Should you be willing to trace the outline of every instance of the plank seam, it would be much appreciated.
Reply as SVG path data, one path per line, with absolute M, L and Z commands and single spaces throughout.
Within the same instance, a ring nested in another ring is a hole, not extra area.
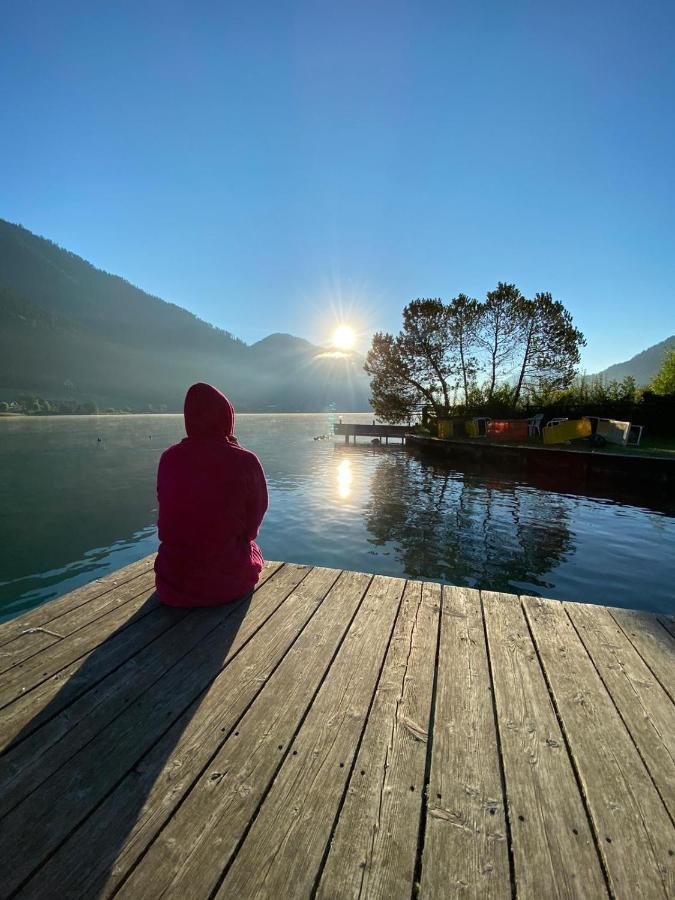
M 333 653 L 328 662 L 323 674 L 310 698 L 306 708 L 290 738 L 280 760 L 249 821 L 244 829 L 228 862 L 221 873 L 207 899 L 212 900 L 216 897 L 244 842 L 254 824 L 265 801 L 273 786 L 278 774 L 287 758 L 294 742 L 312 708 L 318 694 L 326 680 L 356 617 L 363 603 L 364 598 L 372 583 L 374 577 L 372 574 L 363 589 L 358 603 Z
M 102 644 L 98 642 L 94 647 L 84 651 L 78 656 L 50 672 L 21 693 L 5 703 L 0 704 L 0 710 L 8 708 L 14 703 L 24 698 L 37 688 L 70 666 L 76 663 L 98 649 Z M 145 611 L 141 608 L 136 615 L 126 622 L 105 640 L 115 637 L 144 619 L 161 607 L 153 606 Z M 145 588 L 137 594 L 104 615 L 100 619 L 117 612 L 137 600 L 149 588 Z M 64 642 L 60 641 L 48 646 L 45 650 L 60 646 Z M 15 665 L 23 665 L 24 659 Z M 13 666 L 6 672 L 10 672 L 17 666 Z M 94 620 L 85 627 L 98 620 Z M 35 658 L 29 656 L 29 660 Z
M 483 602 L 482 590 L 479 595 L 488 669 L 490 681 L 490 689 L 494 724 L 498 754 L 500 779 L 502 789 L 503 803 L 505 817 L 506 835 L 509 866 L 511 893 L 513 900 L 517 899 L 517 889 L 512 840 L 512 832 L 510 814 L 510 803 L 506 779 L 498 714 L 496 700 L 496 693 L 490 646 Z
M 22 742 L 30 737 L 41 728 L 66 711 L 69 707 L 83 698 L 91 691 L 129 662 L 134 656 L 150 647 L 153 643 L 166 635 L 171 629 L 179 626 L 186 618 L 187 614 L 178 621 L 173 623 L 137 650 L 135 654 L 122 661 L 97 681 L 93 683 L 81 694 L 75 697 L 67 706 L 57 710 L 50 716 L 42 721 L 33 729 L 29 731 L 30 721 L 16 738 L 0 752 L 0 758 L 17 748 Z M 79 747 L 53 771 L 48 774 L 43 781 L 35 785 L 12 806 L 0 815 L 1 820 L 9 814 L 28 797 L 32 795 L 45 781 L 54 776 L 76 755 L 86 748 L 98 735 L 100 731 L 110 726 L 126 709 L 122 710 Z M 134 702 L 145 693 L 159 680 L 166 674 L 167 669 L 150 685 L 134 697 Z M 70 728 L 54 742 L 59 743 L 67 738 Z M 91 710 L 96 710 L 101 703 L 97 703 Z M 191 651 L 187 651 L 177 662 L 181 659 Z
M 675 698 L 672 692 L 662 681 L 656 673 L 645 656 L 637 645 L 632 639 L 631 636 L 623 625 L 614 615 L 611 608 L 607 607 L 612 618 L 634 648 L 649 670 L 657 682 L 663 689 L 674 704 Z M 656 621 L 664 630 L 668 637 L 672 639 L 673 635 L 669 631 L 657 617 Z
M 616 712 L 631 740 L 642 763 L 671 822 L 675 825 L 675 822 L 661 793 L 653 777 L 649 767 L 634 737 L 628 724 L 624 718 L 616 702 L 608 685 L 602 675 L 593 657 L 573 619 L 569 614 L 564 603 L 563 608 L 590 660 L 596 673 L 613 705 Z
M 438 618 L 434 662 L 434 672 L 432 684 L 425 765 L 424 778 L 416 854 L 411 891 L 411 900 L 417 900 L 421 884 L 423 865 L 423 855 L 426 833 L 430 781 L 434 733 L 440 647 L 440 641 L 443 611 L 445 600 L 445 589 L 441 588 L 439 600 Z M 423 598 L 422 592 L 420 607 Z
M 137 598 L 144 591 L 140 591 L 124 603 L 106 611 L 101 611 L 91 619 L 66 634 L 59 634 L 41 626 L 32 627 L 23 631 L 0 648 L 0 652 L 6 652 L 5 648 L 15 641 L 28 634 L 39 633 L 45 633 L 59 639 L 48 646 L 39 649 L 22 658 L 15 661 L 3 671 L 3 675 L 13 670 L 16 666 L 21 665 L 33 659 L 41 653 L 55 646 L 61 641 L 66 640 L 84 628 L 98 621 L 114 611 L 122 608 L 129 602 Z M 91 598 L 79 607 L 75 607 L 72 611 L 83 607 L 105 595 L 99 595 Z M 46 624 L 53 624 L 61 617 L 69 615 L 71 611 L 69 611 Z M 139 578 L 149 575 L 149 571 L 135 577 Z M 126 584 L 130 583 L 136 579 L 131 578 Z
M 190 614 L 190 610 L 185 610 L 185 614 L 176 622 L 169 623 L 165 629 L 156 635 L 149 641 L 137 649 L 135 653 L 120 662 L 94 682 L 84 689 L 81 694 L 74 696 L 68 704 L 61 709 L 55 710 L 53 714 L 39 723 L 36 727 L 31 730 L 27 730 L 32 722 L 27 723 L 16 738 L 6 747 L 0 753 L 0 759 L 11 750 L 14 750 L 24 740 L 29 737 L 41 728 L 63 713 L 71 706 L 75 703 L 80 701 L 89 691 L 95 688 L 125 665 L 138 654 L 143 652 L 155 642 L 163 637 L 172 629 L 179 626 L 185 619 Z M 284 565 L 284 562 L 259 584 L 260 587 L 280 572 Z M 222 620 L 215 628 L 205 634 L 195 646 L 195 647 L 210 635 L 218 627 L 223 624 Z M 227 614 L 225 621 L 235 610 L 233 607 Z M 152 685 L 139 693 L 138 697 L 142 696 Z M 105 727 L 112 723 L 119 716 L 115 716 Z M 67 736 L 67 732 L 57 740 L 62 740 Z M 52 777 L 60 768 L 51 773 L 48 777 Z M 176 662 L 178 662 L 187 654 L 183 654 Z M 159 677 L 164 677 L 167 670 Z M 129 625 L 133 625 L 139 620 L 135 620 L 135 622 Z M 123 710 L 118 714 L 119 715 L 123 714 Z M 80 752 L 81 747 L 75 752 Z M 120 633 L 125 629 L 120 629 Z M 88 742 L 83 747 L 90 743 Z M 1 818 L 8 813 L 5 813 Z M 191 650 L 186 652 L 192 652 Z
M 108 589 L 85 599 L 80 603 L 51 617 L 39 623 L 45 625 L 52 623 L 57 619 L 74 611 L 80 608 L 93 600 L 98 599 L 126 584 L 151 572 L 153 567 L 149 566 L 148 568 L 125 580 L 115 583 Z M 46 610 L 50 603 L 68 595 L 67 593 L 56 597 L 53 597 L 31 610 L 25 610 L 17 614 L 17 616 L 0 624 L 3 625 L 17 622 L 23 616 L 31 613 L 38 609 L 44 608 Z M 15 634 L 5 639 L 0 638 L 0 647 L 6 646 L 21 635 Z M 96 579 L 92 582 L 89 582 L 81 587 L 85 588 L 94 583 Z
M 586 793 L 584 789 L 579 768 L 571 746 L 570 740 L 551 685 L 538 644 L 531 626 L 526 606 L 521 595 L 519 600 L 530 636 L 547 689 L 551 703 L 559 725 L 574 776 L 590 828 L 609 898 L 614 898 L 609 875 L 602 849 L 602 845 L 595 825 Z M 582 643 L 588 656 L 588 651 Z
M 258 627 L 238 649 L 208 685 L 174 717 L 156 739 L 113 785 L 109 791 L 78 821 L 73 826 L 58 844 L 45 857 L 36 868 L 32 870 L 12 892 L 8 897 L 9 900 L 17 895 L 36 874 L 61 848 L 64 844 L 75 832 L 108 798 L 144 757 L 148 755 L 192 704 L 198 701 L 202 695 L 207 692 L 211 684 L 233 661 L 259 632 L 290 595 L 307 576 L 311 570 L 309 567 L 300 580 L 273 611 L 262 621 Z M 230 616 L 234 611 L 234 609 L 230 611 Z M 52 773 L 51 778 L 56 773 Z
M 382 676 L 396 626 L 402 607 L 404 594 L 408 581 L 406 580 L 401 591 L 396 614 L 393 620 L 385 649 L 360 733 L 352 759 L 349 771 L 345 780 L 345 784 L 320 862 L 316 874 L 310 896 L 313 900 L 316 896 L 329 853 L 330 848 L 345 801 L 354 770 L 373 705 Z
M 162 825 L 124 875 L 110 896 L 116 896 L 133 873 L 138 867 L 157 840 L 170 823 L 173 817 L 188 799 L 195 785 L 202 777 L 222 748 L 232 735 L 264 689 L 267 684 L 295 644 L 300 638 L 323 604 L 326 598 L 336 585 L 338 578 L 328 587 L 324 595 L 317 604 L 307 620 L 268 675 L 255 694 L 242 710 L 207 761 L 192 781 L 190 787 L 184 793 L 172 810 L 171 814 Z M 284 759 L 289 751 L 287 747 Z M 312 697 L 309 704 L 311 708 Z M 273 777 L 276 777 L 276 770 Z

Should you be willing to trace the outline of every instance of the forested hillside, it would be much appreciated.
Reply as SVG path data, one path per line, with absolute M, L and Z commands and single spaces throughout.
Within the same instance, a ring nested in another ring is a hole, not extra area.
M 628 376 L 632 376 L 641 387 L 647 385 L 656 374 L 662 364 L 668 349 L 675 348 L 675 334 L 637 354 L 627 361 L 615 364 L 600 372 L 598 376 L 605 381 L 619 381 Z
M 239 408 L 252 410 L 309 411 L 334 407 L 345 410 L 368 409 L 368 384 L 357 355 L 333 358 L 304 340 L 276 334 L 250 348 L 228 332 L 214 327 L 182 308 L 146 293 L 117 276 L 101 271 L 74 254 L 16 225 L 0 220 L 0 398 L 6 399 L 17 393 L 34 393 L 52 399 L 74 398 L 93 401 L 100 406 L 179 409 L 187 386 L 198 379 L 213 382 L 224 389 Z

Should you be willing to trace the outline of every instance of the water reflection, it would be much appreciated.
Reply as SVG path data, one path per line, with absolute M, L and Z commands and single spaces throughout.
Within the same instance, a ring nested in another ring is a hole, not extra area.
M 436 579 L 451 583 L 672 612 L 675 577 L 675 525 L 672 495 L 647 493 L 642 484 L 623 484 L 591 493 L 568 473 L 512 474 L 482 465 L 462 464 L 461 470 L 401 448 L 314 440 L 315 435 L 331 433 L 331 417 L 316 415 L 241 415 L 236 426 L 240 441 L 259 454 L 268 477 L 271 504 L 259 538 L 265 557 L 391 575 Z M 0 617 L 21 611 L 151 552 L 156 546 L 155 472 L 162 449 L 184 436 L 182 416 L 109 417 L 0 420 Z
M 376 547 L 394 543 L 396 555 L 408 575 L 514 592 L 525 583 L 534 594 L 539 587 L 543 593 L 554 585 L 547 576 L 572 550 L 569 504 L 562 495 L 544 494 L 493 476 L 486 480 L 417 459 L 408 454 L 385 453 L 378 462 L 372 477 L 370 502 L 367 506 L 365 521 Z
M 341 499 L 345 499 L 349 497 L 351 492 L 353 477 L 350 459 L 344 459 L 338 464 L 337 471 L 337 475 L 338 495 Z

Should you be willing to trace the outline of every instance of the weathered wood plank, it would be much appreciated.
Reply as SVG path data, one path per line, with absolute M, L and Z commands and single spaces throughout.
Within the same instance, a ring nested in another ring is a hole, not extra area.
M 208 897 L 217 886 L 223 870 L 235 851 L 240 838 L 269 786 L 359 606 L 370 581 L 370 575 L 343 572 L 317 612 L 288 652 L 252 705 L 210 763 L 180 808 L 146 853 L 141 863 L 121 889 L 120 896 L 139 898 L 159 895 L 182 897 L 187 895 Z M 106 893 L 116 883 L 130 856 L 123 853 L 115 868 L 114 878 L 106 886 Z M 138 845 L 133 848 L 138 856 Z
M 675 637 L 675 617 L 669 615 L 659 614 L 657 617 L 662 625 L 666 628 L 673 637 Z
M 0 895 L 11 893 L 42 863 L 91 812 L 134 766 L 152 746 L 194 702 L 268 620 L 290 592 L 308 573 L 308 567 L 288 565 L 255 592 L 253 604 L 239 603 L 234 610 L 223 607 L 201 611 L 201 615 L 224 618 L 221 627 L 215 629 L 187 656 L 169 670 L 161 680 L 133 703 L 62 768 L 4 818 L 3 827 L 11 839 L 0 843 Z M 106 837 L 114 843 L 114 832 L 108 829 Z
M 562 721 L 583 789 L 612 892 L 616 897 L 636 899 L 673 896 L 672 853 L 675 849 L 675 837 L 671 820 L 623 722 L 561 603 L 526 596 L 523 602 L 559 715 Z
M 58 713 L 68 707 L 86 692 L 95 687 L 101 680 L 174 625 L 186 615 L 184 611 L 156 607 L 149 614 L 126 626 L 84 657 L 75 661 L 13 702 L 0 712 L 0 747 L 3 751 L 13 743 L 24 739 Z
M 418 836 L 423 802 L 426 758 L 441 598 L 441 585 L 407 582 L 401 607 L 345 799 L 318 888 L 317 898 L 334 898 L 338 884 L 340 897 L 410 898 L 412 894 Z
M 629 640 L 605 607 L 566 602 L 564 606 L 630 733 L 671 817 L 675 817 L 675 707 L 669 697 Z
M 487 898 L 511 898 L 511 885 L 504 801 L 501 781 L 497 735 L 492 702 L 490 677 L 479 591 L 456 587 L 444 587 L 442 606 L 428 801 L 421 875 L 420 897 L 443 899 L 448 897 Z
M 99 647 L 101 643 L 118 634 L 126 627 L 135 624 L 142 618 L 160 607 L 160 603 L 154 592 L 154 579 L 149 576 L 142 576 L 123 585 L 119 592 L 119 603 L 101 619 L 92 621 L 68 637 L 57 642 L 11 668 L 4 674 L 0 688 L 0 710 L 62 670 Z
M 0 817 L 4 815 L 62 766 L 132 702 L 157 681 L 173 665 L 189 652 L 223 620 L 220 614 L 209 617 L 196 610 L 189 614 L 170 611 L 168 615 L 175 623 L 98 683 L 95 689 L 86 692 L 60 712 L 29 733 L 23 740 L 15 741 L 3 755 L 0 770 Z M 278 569 L 280 564 L 267 565 L 261 576 L 259 587 Z
M 565 743 L 519 600 L 513 595 L 482 591 L 481 598 L 483 603 L 507 797 L 517 896 L 524 898 L 542 898 L 602 897 L 607 895 L 606 885 L 593 835 Z
M 125 583 L 117 590 L 109 591 L 66 613 L 49 623 L 48 630 L 37 630 L 29 629 L 27 633 L 5 644 L 0 650 L 0 673 L 14 669 L 16 674 L 20 667 L 23 672 L 29 671 L 28 660 L 36 667 L 40 666 L 42 661 L 49 665 L 47 656 L 43 654 L 46 648 L 66 640 L 77 631 L 88 625 L 93 625 L 96 621 L 122 606 L 134 597 L 146 592 L 154 587 L 154 572 L 148 572 L 140 575 Z M 4 684 L 12 677 L 7 674 L 3 679 Z
M 675 639 L 653 614 L 636 611 L 610 608 L 610 613 L 623 630 L 673 701 L 675 701 Z
M 355 756 L 403 593 L 404 581 L 376 575 L 334 662 L 265 799 L 216 896 L 221 898 L 236 896 L 309 897 L 318 874 L 345 788 L 351 764 Z
M 114 591 L 126 582 L 153 569 L 156 554 L 151 554 L 136 562 L 110 573 L 58 598 L 50 601 L 20 616 L 0 624 L 0 646 L 15 639 L 25 631 L 32 628 L 47 628 L 58 631 L 49 624 L 64 614 L 109 591 Z
M 196 646 L 221 620 L 220 613 L 216 618 L 205 616 L 199 610 L 188 614 L 169 611 L 168 615 L 176 622 L 97 684 L 95 690 L 89 690 L 39 727 L 33 722 L 34 727 L 23 740 L 15 741 L 3 755 L 0 771 L 0 818 L 64 764 L 133 701 L 152 685 L 173 665 Z M 274 563 L 265 565 L 257 589 L 277 571 L 281 564 Z

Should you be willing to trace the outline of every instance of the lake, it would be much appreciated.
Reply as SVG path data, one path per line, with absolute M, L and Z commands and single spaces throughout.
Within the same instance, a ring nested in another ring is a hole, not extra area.
M 331 434 L 336 415 L 249 415 L 237 416 L 238 440 L 260 456 L 270 485 L 270 508 L 258 539 L 266 558 L 434 580 L 489 589 L 668 612 L 675 612 L 675 506 L 671 497 L 596 497 L 553 489 L 551 484 L 466 468 L 456 469 L 393 445 L 344 444 L 343 439 L 313 440 Z M 184 436 L 182 415 L 0 418 L 0 619 L 17 614 L 156 550 L 155 471 L 162 450 Z M 370 422 L 373 416 L 349 414 L 344 420 Z

